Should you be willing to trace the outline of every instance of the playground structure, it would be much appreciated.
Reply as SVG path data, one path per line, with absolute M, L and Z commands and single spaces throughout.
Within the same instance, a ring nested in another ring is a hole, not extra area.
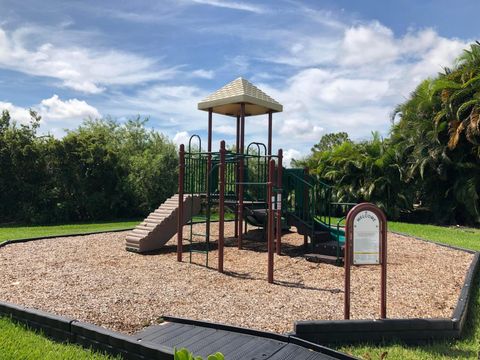
M 345 237 L 344 229 L 340 225 L 350 204 L 332 203 L 332 187 L 315 179 L 306 169 L 283 168 L 283 154 L 280 148 L 277 154 L 272 154 L 273 113 L 283 111 L 283 106 L 245 79 L 238 78 L 212 94 L 198 104 L 198 109 L 208 112 L 207 150 L 203 148 L 200 136 L 194 135 L 190 138 L 187 149 L 182 143 L 179 152 L 179 192 L 152 213 L 127 236 L 126 250 L 143 253 L 161 248 L 175 233 L 171 219 L 177 218 L 177 261 L 183 261 L 184 241 L 188 241 L 188 249 L 191 261 L 193 252 L 205 253 L 207 267 L 212 235 L 210 227 L 213 213 L 218 214 L 219 229 L 218 238 L 218 271 L 223 272 L 225 211 L 229 210 L 234 213 L 234 230 L 238 248 L 242 249 L 248 225 L 261 228 L 266 239 L 268 252 L 268 281 L 273 283 L 274 253 L 282 254 L 282 231 L 294 226 L 299 234 L 304 235 L 304 245 L 309 257 L 321 261 L 342 262 Z M 233 148 L 227 149 L 225 141 L 221 141 L 219 151 L 212 151 L 213 113 L 236 118 L 236 142 Z M 259 115 L 268 115 L 268 145 L 253 141 L 245 147 L 245 118 Z M 206 230 L 202 233 L 194 232 L 193 224 L 197 222 L 203 222 Z M 343 208 L 340 218 L 334 225 L 331 214 L 339 215 L 338 208 Z M 184 225 L 190 226 L 188 237 L 184 237 Z M 204 240 L 199 244 L 198 237 Z

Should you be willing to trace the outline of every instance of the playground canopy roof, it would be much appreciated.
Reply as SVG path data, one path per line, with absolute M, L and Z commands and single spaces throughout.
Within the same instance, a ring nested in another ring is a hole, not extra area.
M 239 77 L 213 93 L 198 103 L 198 109 L 207 111 L 211 108 L 212 112 L 235 117 L 240 115 L 240 104 L 245 102 L 245 116 L 251 116 L 265 114 L 272 112 L 282 112 L 283 106 L 247 80 Z

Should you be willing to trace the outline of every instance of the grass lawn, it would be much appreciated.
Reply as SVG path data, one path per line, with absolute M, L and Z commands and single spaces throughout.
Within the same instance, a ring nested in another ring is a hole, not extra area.
M 100 360 L 115 359 L 114 357 L 103 355 L 83 348 L 77 345 L 57 343 L 35 332 L 29 330 L 22 325 L 16 324 L 5 318 L 0 318 L 0 359 L 11 360 L 55 360 L 62 359 L 66 360 L 75 359 L 96 359 Z
M 100 231 L 106 231 L 126 229 L 132 228 L 138 224 L 140 220 L 129 220 L 131 221 L 113 222 L 85 223 L 77 224 L 56 225 L 36 226 L 8 225 L 0 226 L 0 243 L 9 240 L 13 240 L 58 235 L 75 234 L 79 234 Z
M 399 343 L 384 344 L 380 346 L 366 344 L 340 347 L 339 350 L 370 360 L 382 359 L 389 360 L 399 360 L 420 359 L 424 360 L 445 359 L 480 359 L 480 292 L 478 286 L 473 290 L 471 306 L 463 337 L 458 341 L 440 341 L 420 346 L 409 346 Z M 393 222 L 388 222 L 389 230 L 405 233 L 414 236 L 447 244 L 480 251 L 480 229 L 449 227 L 444 227 L 429 225 L 421 225 Z M 477 276 L 476 283 L 478 284 L 479 277 Z M 384 359 L 381 354 L 386 354 Z
M 205 222 L 205 215 L 195 215 L 197 216 L 193 216 L 193 223 L 201 223 Z M 234 220 L 235 216 L 234 214 L 230 212 L 226 212 L 224 216 L 225 221 L 229 221 Z M 211 222 L 215 222 L 219 221 L 219 214 L 217 213 L 213 213 L 210 218 Z
M 388 230 L 390 231 L 408 234 L 417 237 L 447 244 L 477 251 L 480 251 L 480 229 L 476 228 L 472 228 L 451 226 L 450 227 L 431 225 L 423 225 L 389 221 L 388 224 Z M 336 226 L 338 218 L 332 218 L 332 224 Z M 341 225 L 344 225 L 345 221 L 341 221 Z

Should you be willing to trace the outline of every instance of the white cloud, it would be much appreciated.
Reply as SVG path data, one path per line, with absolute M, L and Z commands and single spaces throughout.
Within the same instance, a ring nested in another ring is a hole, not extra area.
M 216 125 L 215 128 L 215 132 L 222 134 L 233 136 L 237 135 L 236 134 L 236 125 L 232 125 L 227 124 L 223 125 Z M 229 121 L 232 122 L 234 121 Z
M 316 65 L 312 65 L 312 57 L 308 56 L 308 43 L 300 41 L 297 49 L 289 50 L 294 59 L 290 61 L 291 65 L 300 64 L 304 61 L 308 66 L 299 69 L 280 86 L 272 86 L 264 83 L 258 86 L 284 105 L 284 113 L 278 114 L 275 130 L 283 146 L 305 152 L 325 133 L 343 131 L 348 132 L 353 139 L 369 138 L 371 131 L 379 131 L 385 135 L 391 126 L 390 115 L 395 106 L 404 101 L 420 81 L 441 71 L 443 66 L 451 66 L 454 60 L 468 44 L 468 41 L 441 37 L 433 29 L 412 30 L 403 36 L 397 36 L 388 28 L 376 22 L 346 27 L 340 39 L 335 35 L 329 40 L 334 46 L 317 61 Z M 318 41 L 325 39 L 320 35 Z
M 296 2 L 289 2 L 292 6 L 274 12 L 278 17 L 272 22 L 266 12 L 264 21 L 258 22 L 258 16 L 244 16 L 248 24 L 226 21 L 205 25 L 204 18 L 199 29 L 210 35 L 236 37 L 240 38 L 238 51 L 214 54 L 225 61 L 225 65 L 215 67 L 215 71 L 190 65 L 166 67 L 152 58 L 123 51 L 87 45 L 85 40 L 76 42 L 70 34 L 60 41 L 60 36 L 38 35 L 38 28 L 26 27 L 10 32 L 0 29 L 0 68 L 19 71 L 29 75 L 52 77 L 62 86 L 91 94 L 104 92 L 101 111 L 121 118 L 138 114 L 152 116 L 151 125 L 172 137 L 176 143 L 187 142 L 190 134 L 206 132 L 207 114 L 196 109 L 196 104 L 209 93 L 200 87 L 201 80 L 224 77 L 226 81 L 239 75 L 248 76 L 263 90 L 284 105 L 284 113 L 274 115 L 274 147 L 286 148 L 291 158 L 306 152 L 326 132 L 347 131 L 353 139 L 366 138 L 373 129 L 386 134 L 390 126 L 389 115 L 395 105 L 403 101 L 421 80 L 440 71 L 442 66 L 449 66 L 467 44 L 467 41 L 442 37 L 433 29 L 410 30 L 405 34 L 399 35 L 377 21 L 369 22 L 345 21 L 327 12 L 309 9 Z M 34 106 L 44 118 L 46 127 L 75 127 L 83 116 L 97 117 L 100 111 L 80 99 L 61 99 L 54 95 Z M 257 2 L 217 0 L 179 0 L 182 8 L 200 4 L 258 13 L 265 11 Z M 225 137 L 231 144 L 236 128 L 233 119 L 214 115 L 214 148 L 218 147 L 218 140 Z M 265 118 L 247 119 L 246 130 L 246 143 L 252 140 L 266 141 L 267 130 Z M 29 116 L 26 110 L 5 102 L 0 104 L 11 109 L 19 119 L 29 120 Z M 282 26 L 286 16 L 292 17 L 288 27 Z M 243 51 L 242 44 L 248 44 L 252 51 Z M 176 85 L 170 85 L 165 80 L 173 77 Z M 142 21 L 142 17 L 134 17 L 129 20 Z
M 178 146 L 182 144 L 184 144 L 187 148 L 190 137 L 189 133 L 186 131 L 182 131 L 176 133 L 173 138 L 173 142 Z
M 293 116 L 289 118 L 284 120 L 280 125 L 278 132 L 282 137 L 284 141 L 288 139 L 289 143 L 293 141 L 316 141 L 321 135 L 324 129 L 308 120 L 303 119 Z
M 46 122 L 72 120 L 72 119 L 79 120 L 90 117 L 93 118 L 100 118 L 101 116 L 100 112 L 94 107 L 81 100 L 75 99 L 69 99 L 63 102 L 57 95 L 53 95 L 51 98 L 42 100 L 40 104 L 36 108 L 41 116 L 45 119 Z
M 468 43 L 459 40 L 443 38 L 430 29 L 409 32 L 403 36 L 395 36 L 392 31 L 377 22 L 350 27 L 345 26 L 340 39 L 334 38 L 330 45 L 331 53 L 323 57 L 317 65 L 313 66 L 314 56 L 307 55 L 314 43 L 314 33 L 310 36 L 308 41 L 300 42 L 296 49 L 293 45 L 289 51 L 299 56 L 290 65 L 295 71 L 283 83 L 279 83 L 278 76 L 270 77 L 259 70 L 257 79 L 263 79 L 256 85 L 284 105 L 284 112 L 274 116 L 274 148 L 282 147 L 306 153 L 325 134 L 330 132 L 347 131 L 352 139 L 363 139 L 369 137 L 372 131 L 379 131 L 385 135 L 391 126 L 390 115 L 395 106 L 404 100 L 420 81 L 426 77 L 434 75 L 440 70 L 440 65 L 450 65 Z M 205 132 L 207 124 L 205 113 L 196 110 L 196 104 L 209 93 L 196 86 L 176 86 L 154 85 L 128 96 L 123 95 L 115 99 L 110 106 L 124 116 L 126 111 L 133 113 L 142 112 L 162 121 L 154 125 L 159 129 L 171 133 L 188 134 Z M 214 115 L 214 145 L 221 137 L 233 142 L 236 128 L 233 119 Z M 249 118 L 246 123 L 246 143 L 253 141 L 267 141 L 267 122 L 255 117 L 255 127 Z M 304 60 L 310 65 L 298 68 L 295 64 Z M 362 52 L 355 39 L 369 49 Z M 242 62 L 249 63 L 255 61 L 243 55 Z M 348 57 L 343 60 L 340 55 L 346 51 Z M 278 63 L 278 57 L 273 57 L 270 62 Z M 277 86 L 272 86 L 269 81 L 276 82 Z
M 0 112 L 5 110 L 9 111 L 10 115 L 13 120 L 18 122 L 22 124 L 27 124 L 29 123 L 31 119 L 30 115 L 29 110 L 21 107 L 16 106 L 9 102 L 4 102 L 0 101 Z
M 395 41 L 393 31 L 377 22 L 374 22 L 367 25 L 363 25 L 351 27 L 345 31 L 342 43 L 338 57 L 339 61 L 344 65 L 356 66 L 360 65 L 371 64 L 387 63 L 395 60 L 399 53 L 399 48 Z
M 69 45 L 55 45 L 45 42 L 35 46 L 31 45 L 32 41 L 43 29 L 23 27 L 9 34 L 0 27 L 0 68 L 18 71 L 30 75 L 50 77 L 60 80 L 63 86 L 82 92 L 95 94 L 104 91 L 106 85 L 132 85 L 172 78 L 177 72 L 177 68 L 163 68 L 153 59 L 121 51 L 108 49 L 98 49 Z
M 100 112 L 94 107 L 82 100 L 75 99 L 61 100 L 57 95 L 53 95 L 51 98 L 45 99 L 38 104 L 31 107 L 31 109 L 37 112 L 41 117 L 41 132 L 45 133 L 49 132 L 56 136 L 64 136 L 64 129 L 71 129 L 76 127 L 86 118 L 101 118 Z M 25 108 L 16 106 L 8 102 L 0 102 L 0 110 L 8 110 L 13 120 L 26 124 L 30 121 L 30 117 L 29 110 Z
M 218 7 L 226 8 L 235 10 L 239 10 L 256 13 L 260 14 L 266 12 L 263 8 L 257 5 L 254 5 L 243 2 L 236 1 L 218 0 L 190 0 L 193 2 L 199 4 L 203 4 Z
M 196 77 L 207 79 L 213 79 L 214 75 L 214 71 L 211 70 L 199 69 L 194 71 L 193 70 L 192 74 L 195 78 Z
M 122 116 L 136 114 L 150 115 L 155 118 L 162 121 L 157 125 L 163 130 L 174 127 L 178 131 L 193 131 L 206 128 L 206 112 L 202 122 L 199 119 L 201 115 L 197 109 L 196 104 L 208 94 L 195 86 L 178 86 L 156 85 L 140 90 L 131 95 L 120 94 L 114 97 L 110 100 L 109 109 L 109 113 L 116 116 Z
M 287 167 L 291 167 L 291 162 L 293 159 L 298 160 L 302 158 L 302 153 L 299 151 L 295 149 L 288 149 L 283 152 L 283 166 Z

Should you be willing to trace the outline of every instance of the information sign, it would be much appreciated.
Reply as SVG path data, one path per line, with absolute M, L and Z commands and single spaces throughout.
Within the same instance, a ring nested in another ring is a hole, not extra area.
M 354 227 L 353 230 L 353 265 L 380 264 L 380 225 L 378 216 L 373 212 L 369 210 L 365 210 L 356 214 L 353 220 Z

